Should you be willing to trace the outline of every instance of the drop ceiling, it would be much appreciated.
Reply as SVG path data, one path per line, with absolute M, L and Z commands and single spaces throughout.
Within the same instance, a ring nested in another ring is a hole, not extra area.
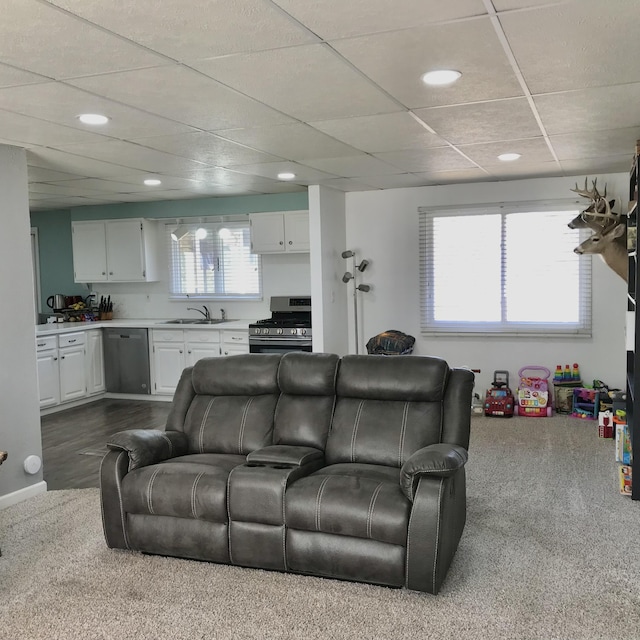
M 304 191 L 310 183 L 348 191 L 556 176 L 583 176 L 628 170 L 640 127 L 640 48 L 637 0 L 315 0 L 5 0 L 0 28 L 0 143 L 27 148 L 31 209 L 45 210 L 97 204 Z M 422 73 L 439 68 L 457 69 L 464 75 L 456 84 L 429 88 L 420 81 Z M 85 126 L 76 117 L 82 113 L 104 113 L 110 120 L 102 127 Z M 502 163 L 496 157 L 505 152 L 521 153 L 519 161 Z M 284 170 L 297 174 L 290 183 L 276 178 Z M 143 179 L 158 177 L 163 184 L 147 188 Z

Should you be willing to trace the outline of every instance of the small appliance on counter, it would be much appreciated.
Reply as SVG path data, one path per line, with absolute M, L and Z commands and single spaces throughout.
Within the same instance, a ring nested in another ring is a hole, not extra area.
M 46 303 L 49 308 L 55 313 L 59 313 L 63 311 L 67 306 L 66 302 L 67 296 L 60 294 L 55 294 L 48 297 Z

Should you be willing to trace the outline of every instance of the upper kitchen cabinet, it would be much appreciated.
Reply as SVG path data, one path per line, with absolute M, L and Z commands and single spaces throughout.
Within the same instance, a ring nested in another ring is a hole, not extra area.
M 74 275 L 74 282 L 145 282 L 158 280 L 156 261 L 157 251 L 157 222 L 135 218 L 98 221 L 80 221 L 72 222 L 72 236 Z
M 259 213 L 250 215 L 252 252 L 260 254 L 269 253 L 288 253 L 297 252 L 301 253 L 310 251 L 309 230 L 309 218 L 308 211 L 291 211 L 289 212 Z

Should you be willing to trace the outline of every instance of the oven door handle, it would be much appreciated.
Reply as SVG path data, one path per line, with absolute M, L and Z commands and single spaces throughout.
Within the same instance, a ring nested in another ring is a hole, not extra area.
M 312 346 L 312 340 L 293 340 L 289 338 L 278 338 L 256 339 L 250 336 L 249 341 L 249 345 L 260 346 L 267 346 L 271 345 L 276 346 L 299 346 L 301 347 Z

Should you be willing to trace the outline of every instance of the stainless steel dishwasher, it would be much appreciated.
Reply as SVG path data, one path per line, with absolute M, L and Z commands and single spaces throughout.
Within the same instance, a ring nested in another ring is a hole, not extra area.
M 105 374 L 106 388 L 107 392 L 135 394 L 150 394 L 150 379 L 148 333 L 147 329 L 137 328 L 105 328 L 103 333 L 104 341 Z

